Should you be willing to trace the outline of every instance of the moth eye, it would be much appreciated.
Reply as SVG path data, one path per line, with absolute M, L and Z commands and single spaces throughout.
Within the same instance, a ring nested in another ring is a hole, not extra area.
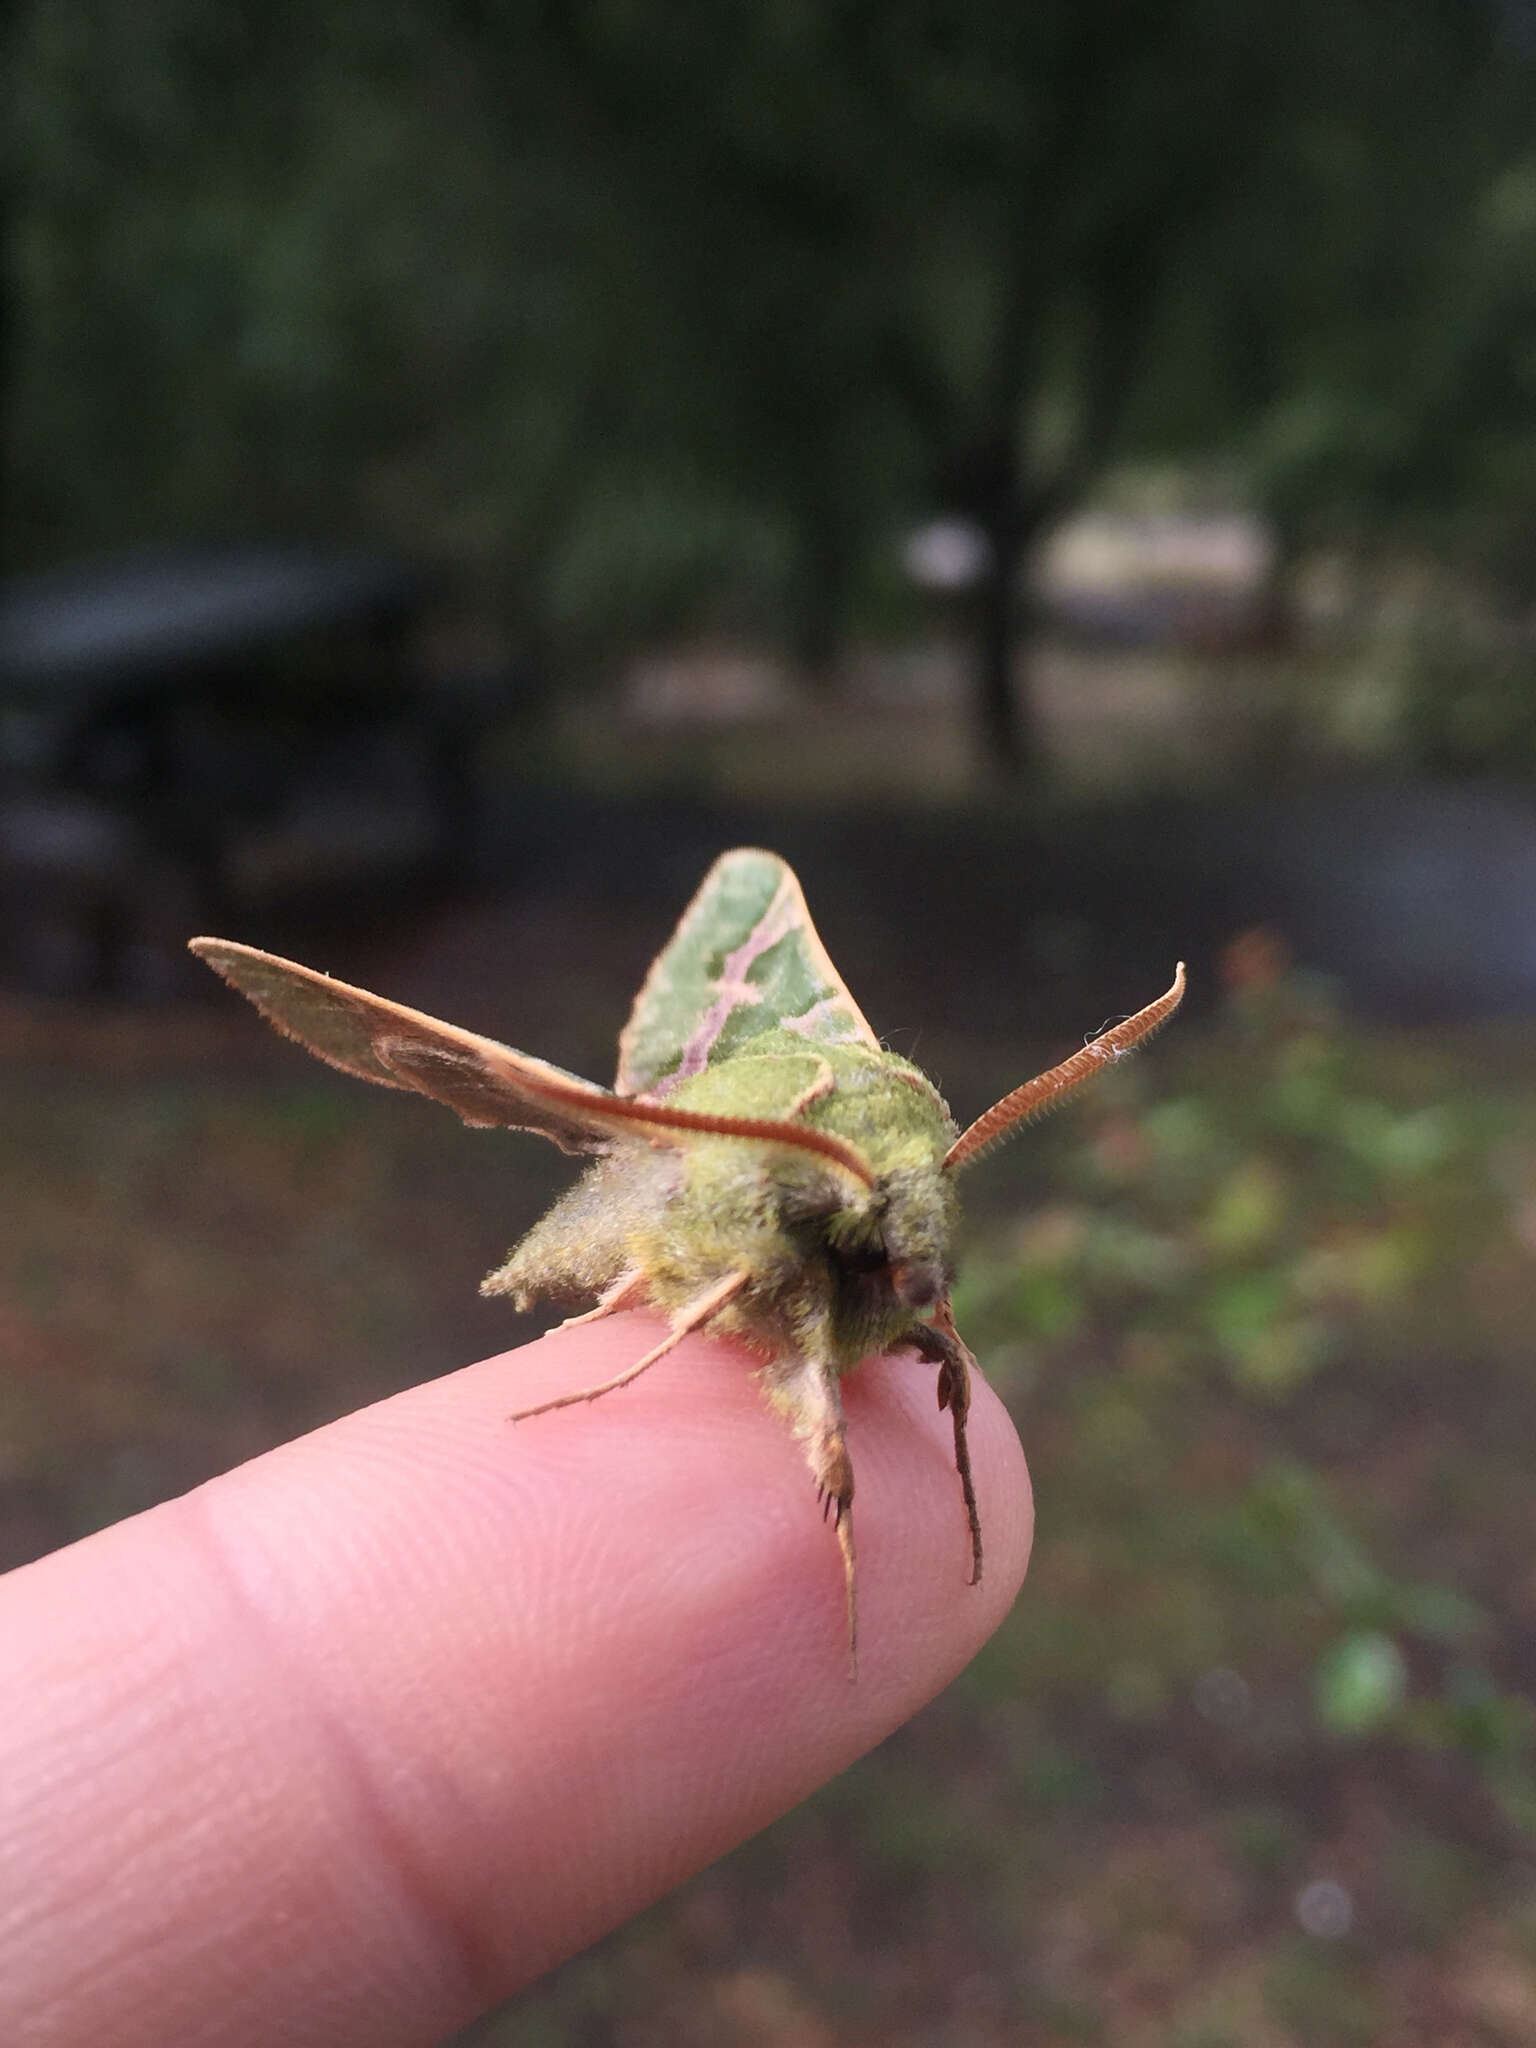
M 928 1308 L 940 1299 L 945 1290 L 945 1275 L 941 1265 L 932 1261 L 914 1261 L 896 1265 L 891 1268 L 892 1291 L 904 1306 L 917 1310 Z

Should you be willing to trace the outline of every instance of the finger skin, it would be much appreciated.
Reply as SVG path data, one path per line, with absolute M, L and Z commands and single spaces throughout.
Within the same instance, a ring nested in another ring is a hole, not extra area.
M 985 1584 L 968 1588 L 969 1539 L 931 1369 L 909 1356 L 869 1362 L 846 1384 L 860 1560 L 861 1664 L 848 1678 L 839 1551 L 817 1514 L 798 1446 L 765 1409 L 744 1353 L 712 1338 L 692 1337 L 629 1390 L 513 1426 L 509 1410 L 610 1376 L 657 1338 L 654 1319 L 628 1314 L 566 1332 L 371 1407 L 0 1581 L 0 2041 L 50 2047 L 433 2043 L 755 1831 L 892 1730 L 960 1670 L 1009 1609 L 1027 1561 L 1032 1512 L 1021 1451 L 1001 1404 L 979 1383 L 970 1431 L 987 1548 Z

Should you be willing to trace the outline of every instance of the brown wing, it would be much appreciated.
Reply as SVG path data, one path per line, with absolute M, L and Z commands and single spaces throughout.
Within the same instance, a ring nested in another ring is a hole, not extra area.
M 729 1136 L 787 1145 L 816 1153 L 868 1185 L 872 1172 L 855 1148 L 810 1127 L 772 1121 L 696 1114 L 655 1103 L 617 1098 L 605 1089 L 524 1053 L 261 950 L 214 938 L 197 938 L 189 948 L 253 1003 L 273 1026 L 340 1070 L 385 1086 L 417 1090 L 453 1108 L 467 1124 L 524 1129 L 541 1133 L 570 1152 L 601 1152 L 620 1139 L 679 1144 L 696 1135 Z

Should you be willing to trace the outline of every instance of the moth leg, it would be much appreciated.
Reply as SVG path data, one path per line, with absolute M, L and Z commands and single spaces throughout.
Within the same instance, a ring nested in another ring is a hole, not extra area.
M 648 1288 L 644 1274 L 637 1268 L 623 1274 L 602 1295 L 591 1309 L 567 1318 L 544 1333 L 548 1337 L 556 1332 L 595 1322 L 621 1310 L 644 1305 L 648 1295 Z
M 835 1369 L 810 1357 L 783 1362 L 778 1372 L 769 1371 L 769 1389 L 772 1402 L 789 1418 L 796 1438 L 802 1443 L 825 1518 L 831 1517 L 835 1528 L 844 1568 L 846 1624 L 851 1678 L 857 1679 L 857 1622 L 856 1561 L 851 1509 L 854 1491 L 853 1470 L 847 1447 L 838 1376 Z
M 956 1332 L 947 1297 L 939 1305 L 931 1324 L 916 1323 L 904 1338 L 923 1358 L 938 1365 L 937 1397 L 940 1410 L 949 1409 L 953 1423 L 955 1465 L 961 1484 L 971 1540 L 972 1568 L 970 1584 L 981 1584 L 983 1567 L 983 1543 L 967 1440 L 967 1419 L 971 1399 L 970 1374 L 975 1359 Z
M 631 1382 L 668 1353 L 688 1334 L 706 1322 L 748 1283 L 750 1276 L 746 1271 L 736 1271 L 729 1274 L 677 1311 L 667 1336 L 637 1361 L 609 1380 L 589 1388 L 557 1397 L 511 1415 L 509 1420 L 518 1422 L 558 1409 L 594 1400 Z

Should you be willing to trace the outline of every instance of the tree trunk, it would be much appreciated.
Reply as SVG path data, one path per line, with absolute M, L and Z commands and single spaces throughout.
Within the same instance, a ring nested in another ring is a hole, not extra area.
M 1036 780 L 1045 773 L 1044 755 L 1028 681 L 1027 662 L 1035 638 L 1036 612 L 1032 597 L 1021 589 L 1021 576 L 1034 548 L 1059 515 L 1058 493 L 1047 488 L 1028 492 L 1021 484 L 996 498 L 978 517 L 988 540 L 988 564 L 977 588 L 975 698 L 976 736 L 985 767 L 1013 781 Z
M 801 675 L 819 695 L 830 696 L 835 692 L 839 659 L 842 654 L 850 573 L 850 550 L 844 524 L 832 518 L 801 519 L 800 567 L 792 627 L 793 651 Z
M 944 480 L 943 497 L 972 520 L 986 537 L 987 559 L 973 594 L 973 710 L 975 741 L 985 770 L 1013 781 L 1036 778 L 1044 768 L 1029 696 L 1016 687 L 1017 660 L 1030 634 L 1032 606 L 1020 590 L 1020 574 L 1029 550 L 1058 513 L 1061 494 L 1057 485 L 1029 477 L 1021 461 L 1010 404 L 998 425 L 972 443 Z
M 985 766 L 1009 778 L 1021 780 L 1036 773 L 1038 766 L 1037 738 L 1027 704 L 1021 704 L 1015 685 L 1015 661 L 1019 650 L 1024 616 L 1018 593 L 1019 554 L 1009 519 L 1001 519 L 989 529 L 989 560 L 978 589 L 975 701 L 977 735 Z

